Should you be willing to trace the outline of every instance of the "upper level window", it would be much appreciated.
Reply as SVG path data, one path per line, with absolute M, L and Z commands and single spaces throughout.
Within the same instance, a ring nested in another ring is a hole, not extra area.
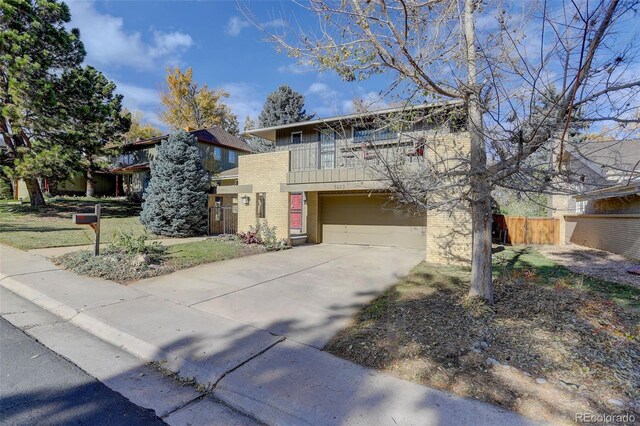
M 398 133 L 388 128 L 378 128 L 370 126 L 353 126 L 353 143 L 369 142 L 392 139 L 397 137 Z
M 222 149 L 219 147 L 214 147 L 214 159 L 217 161 L 221 161 L 222 159 Z
M 237 162 L 237 155 L 235 151 L 231 150 L 229 152 L 229 163 L 234 164 L 238 163 Z
M 292 132 L 291 135 L 291 144 L 300 144 L 302 141 L 302 132 L 300 131 L 296 132 Z

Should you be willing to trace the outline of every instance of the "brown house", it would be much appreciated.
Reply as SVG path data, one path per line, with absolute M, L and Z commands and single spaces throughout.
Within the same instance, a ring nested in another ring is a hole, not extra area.
M 410 166 L 419 167 L 433 152 L 424 148 L 427 141 L 434 146 L 458 150 L 462 156 L 469 153 L 469 133 L 456 122 L 444 119 L 440 122 L 425 118 L 436 108 L 457 108 L 456 103 L 439 103 L 353 114 L 251 130 L 247 134 L 270 140 L 274 145 L 274 152 L 248 155 L 240 158 L 235 184 L 217 187 L 217 196 L 227 194 L 237 197 L 238 229 L 243 231 L 262 220 L 276 227 L 277 237 L 295 242 L 330 243 L 385 246 L 425 250 L 427 259 L 436 262 L 469 263 L 471 250 L 470 216 L 466 210 L 437 213 L 416 214 L 392 202 L 388 182 L 373 166 L 386 156 L 394 156 Z M 412 114 L 411 125 L 392 129 L 388 124 L 396 114 Z

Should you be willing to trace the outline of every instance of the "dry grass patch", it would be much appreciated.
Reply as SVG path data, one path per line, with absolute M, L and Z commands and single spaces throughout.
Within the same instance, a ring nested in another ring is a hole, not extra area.
M 506 251 L 498 255 L 495 281 L 496 303 L 493 307 L 467 299 L 469 272 L 463 269 L 421 263 L 404 279 L 362 310 L 349 327 L 341 331 L 327 346 L 327 351 L 361 364 L 389 372 L 405 379 L 500 405 L 534 418 L 557 423 L 572 423 L 577 412 L 615 413 L 637 410 L 640 397 L 640 312 L 636 307 L 639 293 L 613 284 L 613 294 L 602 293 L 607 283 L 585 285 L 585 278 L 571 273 L 528 249 Z

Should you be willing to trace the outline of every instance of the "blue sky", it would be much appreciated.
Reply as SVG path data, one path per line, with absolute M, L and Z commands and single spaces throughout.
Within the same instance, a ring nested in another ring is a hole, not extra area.
M 192 67 L 195 81 L 224 89 L 232 95 L 225 101 L 238 116 L 242 128 L 246 115 L 258 116 L 266 95 L 282 84 L 287 84 L 306 96 L 307 111 L 324 117 L 352 111 L 352 100 L 356 97 L 377 101 L 379 91 L 386 87 L 379 81 L 344 83 L 332 72 L 321 73 L 301 67 L 283 53 L 277 53 L 275 45 L 265 41 L 266 35 L 246 20 L 235 1 L 117 1 L 67 0 L 72 14 L 71 26 L 79 28 L 87 53 L 85 62 L 99 69 L 115 82 L 127 108 L 142 111 L 145 121 L 162 127 L 157 115 L 160 110 L 159 95 L 165 80 L 167 66 Z M 283 31 L 316 26 L 315 18 L 305 13 L 304 9 L 286 1 L 255 1 L 249 5 L 257 20 L 269 30 Z

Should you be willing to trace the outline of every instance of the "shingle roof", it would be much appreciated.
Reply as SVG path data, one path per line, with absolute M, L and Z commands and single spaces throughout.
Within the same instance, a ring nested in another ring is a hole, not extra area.
M 227 132 L 221 126 L 216 126 L 208 128 L 192 131 L 190 133 L 195 136 L 199 141 L 208 142 L 232 148 L 246 152 L 252 152 L 250 146 L 245 142 L 239 138 Z
M 241 139 L 227 132 L 221 126 L 215 126 L 213 127 L 189 131 L 189 133 L 196 137 L 199 141 L 227 147 L 246 152 L 252 152 L 251 147 Z M 164 140 L 168 139 L 169 134 L 147 139 L 134 141 L 124 145 L 124 147 L 131 147 L 145 145 L 154 145 L 160 143 Z

